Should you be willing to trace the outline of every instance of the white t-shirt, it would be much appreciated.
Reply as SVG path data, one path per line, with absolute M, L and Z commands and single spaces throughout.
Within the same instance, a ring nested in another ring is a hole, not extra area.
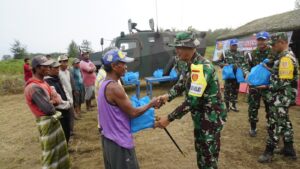
M 63 86 L 66 91 L 65 90 L 66 94 L 70 97 L 67 99 L 70 99 L 71 103 L 73 103 L 73 99 L 72 88 L 71 83 L 70 74 L 69 70 L 66 69 L 65 71 L 59 70 L 59 78 Z

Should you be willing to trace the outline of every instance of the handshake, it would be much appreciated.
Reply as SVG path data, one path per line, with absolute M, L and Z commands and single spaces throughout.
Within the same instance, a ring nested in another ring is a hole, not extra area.
M 150 103 L 151 107 L 155 107 L 153 108 L 158 109 L 165 104 L 168 100 L 168 95 L 166 94 L 164 95 L 163 95 L 153 98 Z
M 152 99 L 150 103 L 152 107 L 155 107 L 153 108 L 158 109 L 164 105 L 168 100 L 169 99 L 168 94 L 164 94 L 166 95 L 162 95 Z M 167 117 L 160 117 L 156 116 L 154 128 L 162 128 L 162 129 L 168 126 L 170 122 Z

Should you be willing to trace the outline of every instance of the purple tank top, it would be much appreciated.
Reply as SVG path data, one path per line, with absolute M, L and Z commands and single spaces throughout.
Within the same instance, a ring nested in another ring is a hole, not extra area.
M 102 82 L 101 86 L 98 93 L 98 120 L 100 123 L 101 128 L 102 126 L 102 134 L 107 138 L 113 141 L 120 146 L 125 148 L 130 149 L 134 148 L 133 137 L 131 133 L 130 132 L 130 120 L 129 116 L 118 107 L 109 103 L 106 98 L 105 94 L 106 86 L 113 80 L 107 80 Z

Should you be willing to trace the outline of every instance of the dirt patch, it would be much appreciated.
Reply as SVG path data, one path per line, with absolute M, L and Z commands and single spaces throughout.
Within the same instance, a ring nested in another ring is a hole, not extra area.
M 0 147 L 0 168 L 9 169 L 22 169 L 26 168 L 37 169 L 41 168 L 40 161 L 40 157 L 41 153 L 37 130 L 34 118 L 25 103 L 23 95 L 8 95 L 0 98 Z M 230 112 L 222 134 L 222 143 L 219 161 L 219 168 L 224 169 L 278 169 L 299 168 L 299 161 L 290 161 L 278 155 L 276 155 L 273 163 L 264 165 L 258 163 L 257 158 L 264 150 L 266 138 L 266 125 L 265 114 L 262 107 L 259 112 L 258 134 L 256 138 L 249 138 L 248 133 L 249 127 L 247 113 L 247 105 L 245 95 L 240 95 L 240 99 L 239 107 L 241 111 L 237 113 Z M 187 156 L 183 157 L 176 148 L 163 130 L 157 129 L 149 129 L 135 134 L 136 151 L 141 169 L 192 169 L 197 168 L 195 151 L 194 150 L 193 127 L 190 115 L 188 114 L 180 120 L 175 121 L 167 128 L 170 132 Z M 97 126 L 96 111 L 92 112 L 84 113 L 81 120 L 76 121 L 75 131 L 75 135 L 71 140 L 70 147 L 72 166 L 73 169 L 89 169 L 104 168 L 103 164 L 102 151 Z M 294 107 L 290 109 L 290 116 L 294 129 L 295 145 L 298 156 L 300 152 L 300 107 Z M 155 112 L 162 116 L 167 114 L 173 110 L 183 100 L 183 96 L 167 104 L 161 109 Z M 162 94 L 171 86 L 166 84 L 154 86 L 154 95 Z M 141 94 L 145 95 L 144 85 Z M 128 88 L 130 94 L 132 94 L 132 89 Z

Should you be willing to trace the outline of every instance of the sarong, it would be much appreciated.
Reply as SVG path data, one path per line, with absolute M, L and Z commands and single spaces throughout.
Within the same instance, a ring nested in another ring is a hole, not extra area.
M 36 120 L 38 128 L 40 135 L 40 139 L 42 150 L 42 169 L 66 169 L 70 168 L 70 163 L 67 145 L 63 130 L 59 121 L 55 118 L 51 116 L 41 116 L 43 117 L 38 117 Z

